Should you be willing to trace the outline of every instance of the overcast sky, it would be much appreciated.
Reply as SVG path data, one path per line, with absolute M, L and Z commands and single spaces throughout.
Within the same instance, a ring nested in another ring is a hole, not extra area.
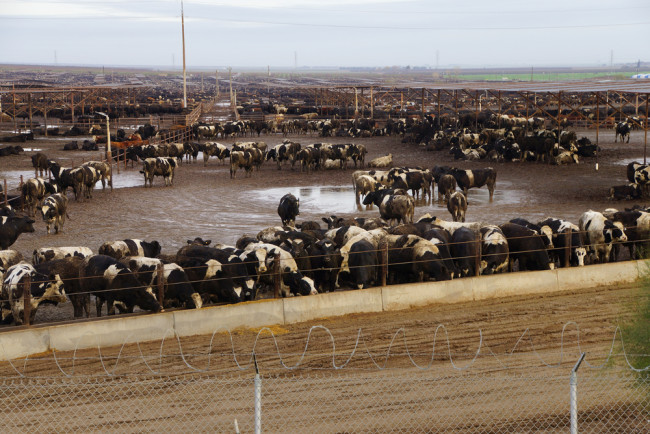
M 184 0 L 187 67 L 191 68 L 232 66 L 292 68 L 297 59 L 297 66 L 436 66 L 445 67 L 542 66 L 563 65 L 592 66 L 609 65 L 612 51 L 614 64 L 650 60 L 650 2 L 646 0 L 626 0 L 622 2 L 607 0 L 507 0 L 501 1 L 463 0 Z M 181 0 L 0 0 L 0 63 L 61 64 L 180 67 L 182 63 L 181 18 Z

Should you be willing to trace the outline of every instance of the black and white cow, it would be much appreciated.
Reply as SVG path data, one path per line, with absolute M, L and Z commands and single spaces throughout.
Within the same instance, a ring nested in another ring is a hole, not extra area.
M 281 199 L 277 211 L 281 219 L 283 225 L 295 226 L 295 220 L 297 215 L 299 215 L 299 199 L 290 193 L 286 193 Z
M 647 257 L 648 252 L 650 252 L 650 213 L 643 210 L 628 210 L 615 212 L 608 218 L 613 221 L 615 225 L 625 228 L 625 233 L 628 241 L 623 244 L 628 247 L 630 252 L 630 258 L 637 259 L 642 259 Z
M 46 247 L 35 249 L 32 256 L 32 262 L 36 265 L 44 262 L 66 258 L 71 257 L 77 257 L 82 259 L 89 256 L 93 255 L 91 248 L 80 246 L 78 247 Z
M 617 142 L 619 135 L 621 139 L 621 142 L 624 142 L 626 137 L 627 137 L 627 142 L 625 143 L 629 143 L 631 128 L 629 123 L 627 122 L 617 122 L 614 127 L 615 131 L 615 143 Z
M 467 209 L 467 200 L 464 194 L 460 191 L 456 191 L 451 194 L 447 203 L 447 208 L 451 215 L 454 222 L 465 222 L 465 216 Z
M 223 165 L 225 163 L 225 159 L 230 157 L 230 151 L 225 145 L 215 142 L 208 142 L 200 146 L 203 153 L 204 166 L 206 166 L 210 156 L 214 156 L 220 160 Z
M 101 181 L 102 185 L 102 189 L 105 189 L 106 185 L 112 186 L 112 181 L 111 174 L 112 172 L 110 164 L 106 162 L 96 161 L 88 161 L 82 165 L 92 167 L 95 171 L 95 177 L 97 178 L 94 182 Z
M 489 167 L 483 169 L 465 170 L 453 168 L 451 169 L 450 173 L 456 180 L 459 188 L 462 189 L 467 198 L 468 188 L 479 188 L 485 185 L 487 186 L 489 193 L 489 198 L 492 202 L 496 181 L 497 173 L 495 169 Z
M 230 177 L 235 179 L 237 170 L 240 168 L 244 169 L 247 177 L 251 176 L 254 167 L 253 160 L 254 156 L 247 150 L 243 151 L 232 151 L 230 154 Z
M 0 217 L 0 250 L 6 250 L 13 244 L 22 233 L 31 233 L 35 231 L 33 226 L 34 220 L 26 216 L 20 217 Z
M 252 246 L 257 249 L 265 249 L 267 252 L 267 258 L 266 262 L 267 274 L 275 272 L 276 260 L 279 260 L 279 266 L 281 277 L 281 287 L 280 291 L 283 297 L 289 296 L 290 294 L 297 295 L 314 295 L 318 293 L 311 278 L 302 275 L 294 258 L 287 250 L 272 244 L 264 243 L 258 243 L 247 246 Z
M 139 239 L 126 239 L 121 241 L 106 242 L 101 245 L 98 251 L 99 255 L 106 255 L 114 258 L 119 259 L 125 256 L 144 256 L 152 258 L 158 256 L 161 251 L 160 243 L 156 241 L 147 242 Z
M 41 204 L 46 194 L 45 180 L 41 178 L 29 178 L 22 186 L 21 190 L 22 198 L 28 212 L 28 216 L 34 216 L 36 208 Z
M 116 259 L 109 256 L 99 254 L 85 258 L 82 263 L 79 274 L 82 292 L 93 294 L 96 298 L 97 317 L 101 316 L 101 310 L 104 302 L 107 302 L 107 315 L 115 315 L 115 302 L 121 302 L 126 312 L 133 312 L 135 305 L 144 310 L 159 312 L 163 309 L 154 296 L 151 287 L 142 285 L 129 268 Z
M 162 272 L 163 298 L 164 302 L 162 307 L 179 307 L 194 308 L 198 309 L 202 307 L 202 300 L 200 295 L 194 289 L 182 267 L 174 263 L 168 264 L 163 264 L 159 259 L 139 256 L 133 256 L 120 259 L 120 262 L 127 266 L 133 271 L 140 282 L 144 285 L 150 285 L 155 292 L 158 285 L 159 267 Z
M 399 267 L 398 274 L 414 276 L 417 281 L 421 282 L 431 280 L 439 281 L 451 279 L 451 270 L 447 268 L 444 260 L 436 244 L 417 235 L 402 235 L 395 242 L 391 249 L 389 247 L 389 273 L 392 267 Z
M 481 238 L 481 251 L 480 274 L 488 275 L 500 273 L 507 271 L 509 263 L 509 250 L 506 237 L 498 226 L 489 225 L 480 228 Z
M 281 170 L 281 165 L 286 162 L 291 162 L 291 166 L 293 170 L 297 155 L 301 150 L 301 144 L 286 140 L 281 144 L 277 145 L 270 149 L 266 156 L 267 161 L 271 160 L 271 159 L 277 163 L 278 170 Z
M 590 210 L 581 215 L 579 222 L 579 226 L 580 230 L 583 234 L 587 251 L 593 258 L 593 262 L 609 262 L 613 242 L 623 242 L 627 241 L 627 237 L 623 229 L 605 217 L 602 213 Z
M 67 213 L 68 198 L 61 193 L 48 196 L 45 200 L 40 210 L 44 221 L 46 222 L 47 234 L 50 234 L 50 228 L 52 224 L 57 235 L 61 227 L 61 230 L 65 222 L 65 218 L 69 217 Z
M 557 258 L 559 262 L 559 267 L 564 267 L 566 263 L 566 259 L 567 248 L 571 249 L 569 260 L 569 266 L 581 266 L 585 265 L 584 260 L 586 256 L 586 250 L 583 245 L 582 238 L 580 234 L 580 230 L 578 226 L 568 221 L 554 218 L 547 218 L 538 224 L 542 227 L 546 226 L 552 229 L 553 237 L 553 249 L 548 251 L 553 259 Z
M 506 223 L 499 226 L 502 232 L 506 237 L 508 244 L 510 259 L 510 266 L 511 270 L 515 261 L 518 261 L 519 271 L 538 270 L 545 270 L 554 269 L 554 264 L 550 259 L 542 236 L 524 226 L 513 223 Z
M 241 258 L 230 251 L 213 247 L 194 245 L 188 245 L 180 248 L 176 255 L 176 261 L 187 273 L 197 292 L 207 295 L 209 299 L 216 301 L 234 302 L 254 300 L 257 296 L 254 277 L 249 275 L 247 266 Z
M 139 172 L 144 174 L 145 184 L 146 188 L 148 182 L 150 187 L 152 187 L 154 176 L 161 176 L 164 178 L 165 186 L 173 186 L 173 179 L 177 162 L 175 157 L 157 157 L 155 158 L 146 158 L 143 162 L 143 169 Z
M 31 295 L 30 304 L 31 309 L 30 318 L 30 323 L 33 323 L 38 307 L 43 302 L 63 303 L 67 301 L 64 290 L 62 289 L 63 283 L 59 275 L 45 275 L 37 272 L 31 264 L 22 262 L 9 268 L 5 273 L 2 288 L 2 318 L 3 322 L 8 323 L 12 321 L 17 325 L 23 324 L 25 320 L 24 315 L 24 295 L 25 283 L 29 278 L 31 281 L 30 291 Z
M 404 223 L 412 223 L 414 214 L 415 204 L 415 200 L 403 190 L 384 189 L 386 190 L 377 190 L 367 194 L 363 201 L 364 206 L 373 203 L 379 208 L 381 218 L 395 224 Z

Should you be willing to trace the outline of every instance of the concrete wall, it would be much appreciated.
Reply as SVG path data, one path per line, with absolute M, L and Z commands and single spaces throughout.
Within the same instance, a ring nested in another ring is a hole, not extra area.
M 227 306 L 208 307 L 197 310 L 186 310 L 147 315 L 109 318 L 101 320 L 54 326 L 40 326 L 0 332 L 0 360 L 16 359 L 53 350 L 59 351 L 120 345 L 127 343 L 150 341 L 218 332 L 222 332 L 239 328 L 256 328 L 264 326 L 288 324 L 355 313 L 364 313 L 397 310 L 433 304 L 465 302 L 518 295 L 539 294 L 631 283 L 648 274 L 648 264 L 644 261 L 623 262 L 555 270 L 515 273 L 476 277 L 443 282 L 431 282 L 380 287 L 365 290 L 347 291 L 312 296 L 250 302 Z

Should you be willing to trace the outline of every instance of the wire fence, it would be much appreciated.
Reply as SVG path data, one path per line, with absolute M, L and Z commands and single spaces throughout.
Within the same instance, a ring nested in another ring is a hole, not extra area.
M 482 432 L 567 432 L 574 428 L 586 432 L 612 432 L 641 433 L 650 431 L 650 380 L 618 372 L 579 373 L 575 379 L 573 401 L 571 397 L 571 376 L 558 374 L 545 375 L 475 374 L 442 377 L 431 373 L 399 370 L 387 372 L 301 372 L 296 374 L 221 376 L 206 375 L 146 376 L 108 378 L 86 377 L 67 379 L 0 379 L 0 407 L 4 428 L 9 431 L 62 432 L 82 431 L 161 432 L 209 431 L 214 432 Z

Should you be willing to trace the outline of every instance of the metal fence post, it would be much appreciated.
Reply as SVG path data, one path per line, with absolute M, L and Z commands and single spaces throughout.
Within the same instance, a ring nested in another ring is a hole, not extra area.
M 571 372 L 570 381 L 570 430 L 571 434 L 577 434 L 578 430 L 578 421 L 577 398 L 577 371 L 585 357 L 586 353 L 583 352 Z
M 276 253 L 274 256 L 273 277 L 274 289 L 274 298 L 278 298 L 280 293 L 281 287 L 281 273 L 280 254 Z
M 262 381 L 260 376 L 255 354 L 253 352 L 253 358 L 255 367 L 254 390 L 254 430 L 255 434 L 261 434 L 262 417 L 261 412 L 262 397 L 261 393 L 262 385 Z
M 24 320 L 23 324 L 30 327 L 31 319 L 31 277 L 32 276 L 28 275 L 25 280 L 23 284 L 23 310 Z M 14 319 L 18 321 L 18 318 Z
M 156 271 L 157 277 L 157 295 L 158 301 L 161 307 L 162 308 L 164 304 L 164 276 L 163 265 L 159 264 Z

